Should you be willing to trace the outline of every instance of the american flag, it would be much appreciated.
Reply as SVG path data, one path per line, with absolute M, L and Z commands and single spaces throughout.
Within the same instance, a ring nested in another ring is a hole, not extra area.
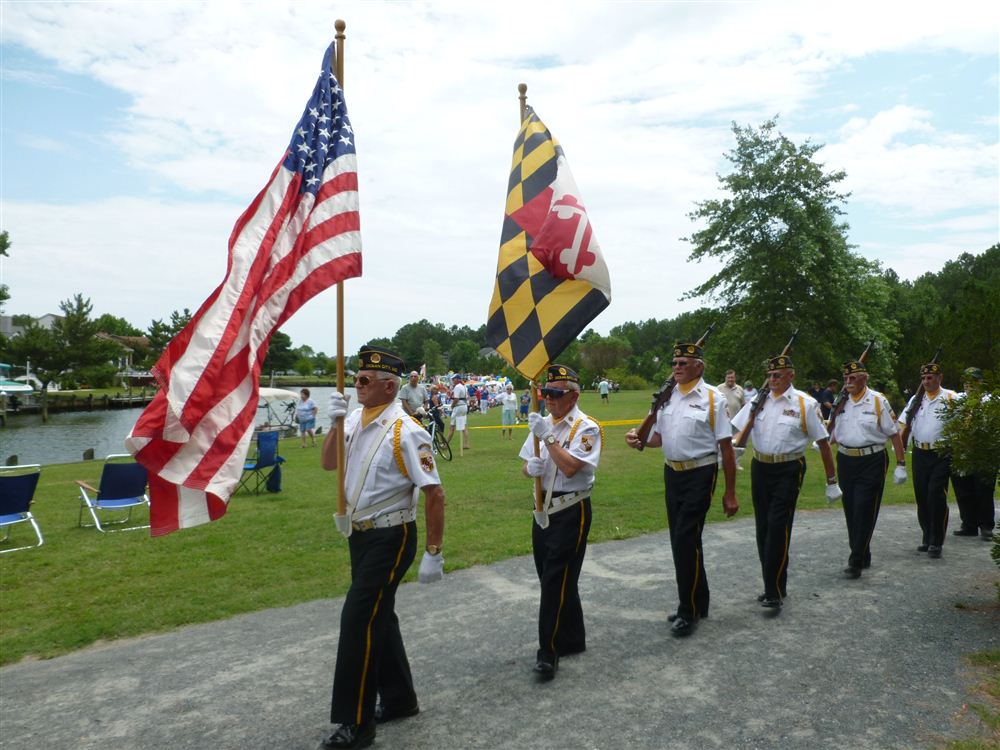
M 156 536 L 221 518 L 241 475 L 254 429 L 260 371 L 271 335 L 312 296 L 344 279 L 361 275 L 362 261 L 354 135 L 340 85 L 328 66 L 335 51 L 331 44 L 313 92 L 288 146 L 267 184 L 236 223 L 229 241 L 229 259 L 226 277 L 183 330 L 170 343 L 152 370 L 162 387 L 125 440 L 127 448 L 150 472 L 151 534 Z

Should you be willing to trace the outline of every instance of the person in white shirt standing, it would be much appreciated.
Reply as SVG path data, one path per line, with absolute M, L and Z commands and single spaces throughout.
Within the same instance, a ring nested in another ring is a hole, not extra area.
M 918 551 L 926 551 L 929 557 L 940 558 L 947 529 L 949 515 L 947 499 L 947 489 L 950 476 L 950 457 L 938 451 L 944 423 L 943 405 L 955 397 L 956 392 L 942 387 L 943 371 L 936 361 L 921 366 L 921 391 L 911 397 L 899 420 L 900 424 L 910 428 L 904 432 L 912 437 L 912 480 L 922 538 Z
M 702 532 L 716 482 L 718 471 L 717 455 L 721 452 L 725 486 L 723 505 L 725 514 L 732 517 L 739 509 L 735 491 L 736 468 L 732 441 L 732 429 L 724 396 L 701 378 L 704 372 L 703 349 L 696 344 L 678 342 L 673 349 L 672 373 L 676 386 L 670 398 L 657 414 L 655 427 L 645 445 L 662 448 L 665 460 L 664 473 L 666 507 L 679 599 L 677 612 L 667 617 L 673 636 L 686 636 L 692 633 L 699 619 L 708 615 L 709 593 L 702 552 Z M 635 428 L 626 433 L 626 445 L 638 450 L 643 446 Z
M 499 398 L 502 408 L 502 422 L 501 437 L 508 440 L 512 440 L 513 427 L 516 421 L 517 410 L 518 406 L 518 396 L 514 394 L 512 384 L 508 383 Z
M 530 432 L 518 455 L 525 461 L 522 470 L 525 476 L 540 479 L 545 498 L 541 511 L 536 511 L 532 531 L 532 544 L 536 569 L 541 589 L 539 612 L 539 643 L 534 671 L 542 681 L 555 677 L 560 657 L 583 652 L 587 647 L 581 599 L 578 587 L 592 516 L 590 495 L 603 444 L 602 432 L 598 423 L 578 409 L 580 388 L 577 374 L 566 366 L 555 364 L 548 368 L 546 385 L 541 389 L 549 415 L 543 418 L 538 412 L 529 414 Z M 539 456 L 535 456 L 534 437 L 540 441 Z
M 463 376 L 457 373 L 452 376 L 453 386 L 451 398 L 451 422 L 447 439 L 450 444 L 456 430 L 462 434 L 461 450 L 469 450 L 469 444 L 467 424 L 468 412 L 468 389 L 463 383 Z
M 757 598 L 763 607 L 780 611 L 787 593 L 786 585 L 791 533 L 797 500 L 806 470 L 805 451 L 810 441 L 816 441 L 823 462 L 827 484 L 826 497 L 829 502 L 836 501 L 842 494 L 838 486 L 828 435 L 822 420 L 819 404 L 807 394 L 793 387 L 795 372 L 791 358 L 785 354 L 768 359 L 768 396 L 754 417 L 750 434 L 754 449 L 754 457 L 751 463 L 752 498 L 754 509 L 758 552 L 764 584 L 764 592 Z M 733 418 L 733 427 L 741 433 L 751 420 L 752 404 L 746 404 Z

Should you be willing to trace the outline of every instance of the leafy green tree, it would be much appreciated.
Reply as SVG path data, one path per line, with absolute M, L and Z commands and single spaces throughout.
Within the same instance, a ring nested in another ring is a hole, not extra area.
M 689 298 L 706 297 L 716 301 L 723 325 L 711 342 L 711 362 L 723 370 L 731 367 L 756 379 L 765 357 L 777 353 L 795 328 L 800 330 L 794 354 L 801 378 L 821 378 L 839 371 L 840 362 L 858 355 L 869 337 L 876 337 L 880 350 L 868 361 L 875 383 L 889 382 L 898 329 L 891 315 L 889 288 L 877 265 L 852 252 L 846 234 L 849 226 L 840 219 L 847 196 L 836 189 L 845 176 L 843 171 L 828 172 L 814 158 L 822 146 L 808 143 L 797 145 L 780 133 L 773 118 L 757 128 L 732 125 L 737 147 L 725 155 L 733 170 L 719 179 L 724 196 L 700 202 L 689 216 L 702 227 L 686 239 L 693 247 L 689 260 L 713 259 L 722 265 L 710 278 L 684 295 Z
M 295 372 L 303 376 L 308 376 L 313 374 L 315 367 L 313 358 L 303 356 L 295 360 L 293 367 Z
M 271 336 L 268 349 L 262 368 L 263 373 L 284 372 L 293 370 L 299 357 L 292 348 L 292 339 L 282 331 L 275 331 Z
M 632 352 L 632 347 L 627 339 L 615 336 L 601 336 L 597 334 L 585 335 L 580 344 L 580 350 L 582 361 L 586 369 L 599 375 L 609 370 L 623 365 Z
M 451 349 L 448 354 L 448 364 L 451 369 L 460 372 L 467 372 L 475 369 L 479 355 L 479 347 L 476 342 L 468 339 L 461 339 L 453 344 Z
M 9 257 L 8 251 L 11 245 L 9 238 L 8 230 L 4 230 L 0 232 L 0 256 Z M 10 298 L 9 287 L 5 284 L 0 284 L 0 312 L 2 312 L 5 303 Z
M 172 311 L 169 321 L 165 322 L 159 319 L 152 320 L 147 330 L 147 334 L 150 344 L 145 365 L 150 366 L 157 361 L 172 339 L 190 322 L 192 315 L 188 308 L 184 308 L 183 311 Z
M 98 331 L 118 336 L 127 337 L 136 337 L 144 335 L 142 331 L 134 326 L 122 317 L 115 316 L 105 313 L 98 317 L 95 321 Z
M 1000 467 L 1000 384 L 991 377 L 984 384 L 970 387 L 963 398 L 958 398 L 948 401 L 944 406 L 945 421 L 942 440 L 945 450 L 951 455 L 951 470 L 967 475 L 977 474 L 985 476 L 995 476 Z
M 421 364 L 426 364 L 426 371 L 427 375 L 438 374 L 444 372 L 445 368 L 443 354 L 441 346 L 438 342 L 432 339 L 429 339 L 424 342 L 422 351 Z

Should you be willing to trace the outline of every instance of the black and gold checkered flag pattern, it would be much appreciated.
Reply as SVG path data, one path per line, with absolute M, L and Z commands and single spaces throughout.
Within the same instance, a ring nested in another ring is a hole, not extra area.
M 552 186 L 558 174 L 558 159 L 563 156 L 562 148 L 529 106 L 515 142 L 500 246 L 496 281 L 489 309 L 486 333 L 487 343 L 498 351 L 516 370 L 529 379 L 536 379 L 609 303 L 607 295 L 586 281 L 554 277 L 530 251 L 533 238 L 524 225 L 533 223 L 518 217 L 518 212 Z

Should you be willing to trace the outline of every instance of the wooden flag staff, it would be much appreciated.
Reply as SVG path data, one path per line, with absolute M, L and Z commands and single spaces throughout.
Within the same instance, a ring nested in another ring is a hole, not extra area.
M 345 390 L 344 337 L 344 281 L 339 281 L 336 285 L 337 324 L 336 337 L 337 389 L 342 395 Z M 342 517 L 346 515 L 345 454 L 345 443 L 344 426 L 346 415 L 337 418 L 337 442 L 336 446 L 338 486 L 337 505 L 337 515 Z M 331 67 L 342 89 L 344 85 L 344 61 L 345 21 L 338 19 L 335 23 L 335 58 L 331 63 Z
M 529 382 L 531 390 L 531 412 L 539 412 L 538 388 L 540 379 L 545 374 L 545 368 Z M 541 477 L 535 477 L 535 510 L 540 515 L 543 511 L 544 496 Z M 526 113 L 526 96 L 527 86 L 524 82 L 517 86 L 519 94 L 520 116 L 519 125 L 523 125 Z M 535 457 L 540 457 L 540 439 L 534 435 L 533 441 Z

